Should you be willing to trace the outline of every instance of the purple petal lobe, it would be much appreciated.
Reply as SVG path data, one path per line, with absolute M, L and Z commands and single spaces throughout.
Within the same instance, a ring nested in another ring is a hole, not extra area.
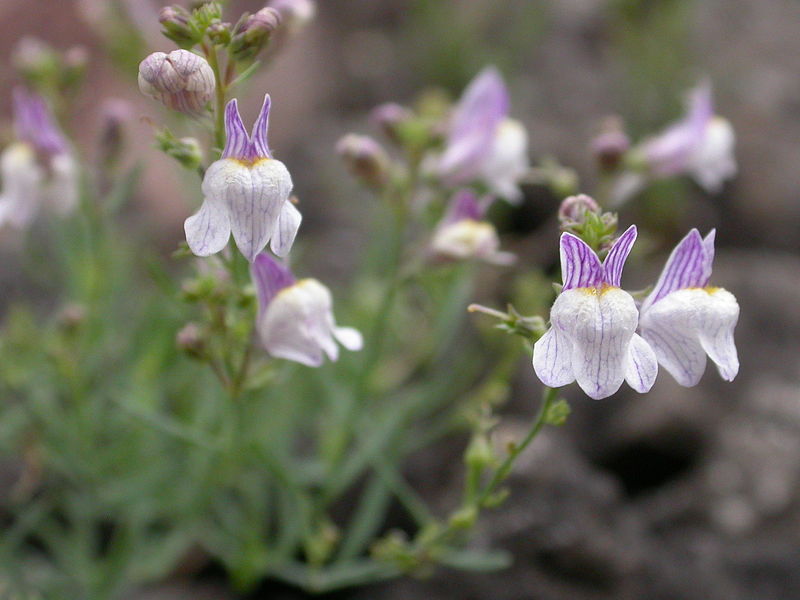
M 631 225 L 614 243 L 607 256 L 604 262 L 605 283 L 615 287 L 620 287 L 621 283 L 621 277 L 624 265 L 627 258 L 637 237 L 637 229 L 635 225 Z
M 653 290 L 643 304 L 642 309 L 643 311 L 669 294 L 679 289 L 703 287 L 707 284 L 711 274 L 711 261 L 713 261 L 713 254 L 709 257 L 706 249 L 712 246 L 714 237 L 710 235 L 709 242 L 705 243 L 696 229 L 692 229 L 677 245 L 671 254 Z
M 266 253 L 260 253 L 251 266 L 251 275 L 255 284 L 257 294 L 259 303 L 259 311 L 265 310 L 279 291 L 294 284 L 295 279 L 290 269 L 285 265 L 277 261 Z
M 447 213 L 442 222 L 444 224 L 454 223 L 463 220 L 482 221 L 485 211 L 477 196 L 472 190 L 466 189 L 461 189 L 453 195 Z
M 439 169 L 442 174 L 454 181 L 465 182 L 477 176 L 483 159 L 491 152 L 493 140 L 498 127 L 509 111 L 509 95 L 501 76 L 495 67 L 490 67 L 485 69 L 470 83 L 453 111 L 446 148 L 440 160 Z
M 14 122 L 17 138 L 34 146 L 37 150 L 46 154 L 59 154 L 66 151 L 66 142 L 56 123 L 51 111 L 42 97 L 21 87 L 16 87 L 13 91 Z
M 560 242 L 560 251 L 563 286 L 564 291 L 577 288 L 597 287 L 603 283 L 603 267 L 594 251 L 588 245 L 575 235 L 568 233 L 563 233 Z
M 255 156 L 262 158 L 267 157 L 271 158 L 268 142 L 268 131 L 269 115 L 271 104 L 271 99 L 269 94 L 266 93 L 262 107 L 254 125 L 251 137 L 252 148 Z
M 238 108 L 238 103 L 237 99 L 233 99 L 226 105 L 224 124 L 225 122 L 226 142 L 225 147 L 222 154 L 222 158 L 233 158 L 243 160 L 249 160 L 251 156 L 250 140 L 241 118 Z

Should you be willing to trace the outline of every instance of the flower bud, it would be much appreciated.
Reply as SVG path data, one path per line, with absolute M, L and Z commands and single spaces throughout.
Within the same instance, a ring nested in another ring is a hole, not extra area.
M 171 109 L 190 114 L 199 114 L 212 97 L 215 89 L 215 79 L 213 71 L 204 58 L 186 50 L 176 50 L 166 54 L 158 51 L 150 55 L 140 63 L 138 80 L 141 92 L 159 101 Z
M 316 3 L 312 0 L 273 0 L 269 5 L 279 12 L 283 24 L 287 29 L 290 34 L 294 34 L 312 20 L 316 14 Z
M 336 146 L 337 153 L 341 156 L 351 173 L 367 185 L 375 187 L 382 187 L 386 182 L 389 175 L 389 158 L 382 146 L 371 137 L 354 134 L 347 134 L 340 139 Z
M 163 27 L 162 34 L 182 47 L 191 47 L 199 41 L 199 37 L 198 33 L 191 25 L 191 14 L 183 7 L 177 5 L 167 6 L 162 8 L 159 15 L 159 21 Z
M 229 49 L 231 56 L 236 60 L 246 60 L 252 58 L 259 53 L 269 40 L 270 36 L 281 25 L 281 14 L 274 8 L 266 7 L 251 15 L 245 14 L 235 26 Z
M 619 166 L 623 157 L 630 147 L 630 140 L 625 131 L 621 119 L 614 117 L 609 117 L 602 123 L 600 133 L 591 141 L 591 149 L 594 156 L 600 169 L 604 171 L 615 171 Z
M 111 98 L 104 101 L 101 110 L 102 125 L 99 142 L 99 154 L 104 165 L 109 166 L 117 162 L 122 152 L 124 144 L 124 125 L 131 118 L 132 112 L 131 104 L 124 100 L 116 98 Z
M 567 197 L 562 202 L 558 211 L 558 217 L 560 222 L 565 225 L 570 224 L 581 223 L 585 221 L 586 215 L 588 213 L 600 214 L 600 207 L 594 199 L 587 195 L 582 194 Z
M 81 327 L 86 320 L 87 314 L 86 308 L 82 305 L 73 303 L 64 306 L 58 314 L 57 319 L 57 323 L 62 330 L 68 333 L 74 332 Z
M 200 328 L 196 323 L 190 322 L 181 329 L 176 335 L 176 345 L 182 351 L 195 358 L 201 358 L 205 350 L 205 342 L 204 337 Z
M 210 24 L 206 31 L 207 36 L 213 44 L 221 46 L 227 46 L 231 41 L 231 27 L 230 23 L 218 22 Z
M 371 112 L 370 119 L 392 142 L 400 144 L 402 139 L 400 128 L 411 120 L 413 116 L 412 112 L 407 108 L 395 103 L 385 103 L 377 107 Z

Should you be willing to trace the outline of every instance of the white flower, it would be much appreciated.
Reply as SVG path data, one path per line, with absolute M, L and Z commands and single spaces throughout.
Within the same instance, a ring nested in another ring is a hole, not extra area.
M 363 343 L 361 334 L 353 328 L 336 326 L 332 310 L 332 299 L 329 289 L 313 278 L 296 281 L 290 270 L 263 252 L 256 257 L 251 269 L 259 300 L 259 310 L 257 330 L 264 347 L 273 356 L 298 362 L 308 366 L 317 367 L 323 363 L 325 355 L 334 362 L 338 359 L 339 351 L 337 342 L 349 350 L 361 350 Z
M 653 351 L 636 332 L 638 313 L 632 296 L 619 288 L 623 266 L 637 235 L 635 226 L 631 226 L 614 244 L 603 263 L 586 243 L 570 233 L 562 234 L 560 246 L 563 288 L 550 312 L 551 328 L 534 345 L 533 366 L 537 375 L 546 386 L 559 387 L 576 381 L 583 391 L 592 398 L 600 399 L 614 394 L 624 381 L 641 394 L 650 390 L 656 378 L 658 365 Z
M 21 88 L 14 91 L 14 122 L 18 140 L 5 149 L 0 156 L 0 173 L 3 183 L 3 188 L 0 194 L 0 226 L 6 225 L 20 229 L 28 227 L 43 207 L 62 215 L 69 213 L 77 206 L 79 190 L 79 168 L 49 109 L 42 98 Z
M 734 296 L 723 288 L 708 287 L 713 262 L 715 233 L 713 229 L 704 240 L 694 228 L 679 243 L 670 256 L 655 287 L 641 307 L 640 327 L 642 335 L 654 350 L 659 363 L 683 386 L 697 385 L 705 370 L 707 354 L 717 366 L 721 377 L 727 381 L 733 380 L 738 372 L 739 364 L 733 333 L 739 314 L 739 306 Z
M 435 230 L 430 247 L 432 252 L 438 256 L 455 260 L 479 259 L 493 264 L 506 265 L 513 263 L 516 258 L 513 254 L 500 251 L 500 241 L 495 227 L 483 218 L 485 210 L 472 191 L 464 189 L 459 191 L 453 196 L 447 213 Z
M 446 147 L 438 162 L 438 172 L 448 185 L 461 185 L 476 182 L 482 183 L 494 195 L 513 202 L 519 201 L 522 196 L 518 183 L 530 168 L 527 153 L 528 135 L 521 123 L 508 117 L 509 109 L 509 95 L 501 76 L 495 68 L 490 67 L 485 69 L 469 84 L 455 108 L 449 126 Z
M 292 189 L 291 176 L 283 163 L 272 158 L 267 141 L 267 135 L 270 99 L 268 94 L 253 128 L 252 135 L 248 136 L 238 111 L 236 99 L 228 103 L 225 114 L 226 144 L 221 159 L 211 164 L 205 174 L 202 186 L 204 201 L 199 211 L 184 222 L 186 238 L 192 252 L 199 256 L 207 256 L 218 252 L 226 246 L 232 232 L 238 248 L 250 262 L 270 243 L 272 251 L 281 257 L 289 253 L 301 221 L 301 215 L 288 198 Z
M 723 118 L 715 115 L 711 87 L 707 82 L 703 82 L 691 91 L 689 95 L 687 111 L 683 119 L 672 125 L 659 135 L 642 143 L 641 151 L 652 174 L 658 177 L 667 177 L 686 173 L 692 176 L 703 188 L 712 193 L 719 192 L 724 181 L 736 175 L 737 167 L 734 155 L 735 135 L 729 122 Z

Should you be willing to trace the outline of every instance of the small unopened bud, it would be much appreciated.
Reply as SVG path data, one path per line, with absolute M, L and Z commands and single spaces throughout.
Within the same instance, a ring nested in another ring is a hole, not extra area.
M 257 55 L 269 40 L 271 35 L 281 25 L 281 14 L 273 8 L 266 7 L 251 15 L 244 15 L 234 28 L 229 50 L 231 56 L 236 60 L 245 60 L 250 59 Z
M 370 114 L 371 121 L 394 143 L 400 143 L 402 138 L 400 129 L 413 118 L 413 113 L 407 108 L 395 103 L 386 103 L 376 107 Z
M 290 34 L 293 34 L 310 22 L 316 16 L 316 3 L 312 0 L 272 0 L 269 6 L 279 12 L 284 25 Z
M 191 25 L 191 14 L 183 7 L 177 5 L 167 6 L 162 8 L 159 14 L 159 21 L 163 27 L 162 33 L 169 39 L 175 42 L 180 46 L 188 48 L 200 41 L 200 34 Z
M 591 149 L 594 156 L 600 169 L 604 171 L 613 171 L 618 168 L 625 154 L 630 149 L 630 140 L 624 129 L 622 120 L 616 117 L 610 117 L 605 119 L 601 127 L 601 132 L 591 141 Z
M 354 134 L 347 134 L 340 139 L 336 146 L 337 153 L 341 156 L 349 170 L 352 174 L 366 184 L 375 187 L 381 187 L 386 183 L 389 173 L 389 158 L 382 146 L 371 137 Z
M 57 317 L 58 326 L 63 330 L 69 333 L 74 332 L 81 327 L 86 320 L 87 314 L 86 309 L 83 305 L 77 304 L 68 304 L 62 308 Z
M 212 43 L 219 46 L 227 46 L 231 41 L 231 27 L 230 23 L 218 22 L 213 23 L 207 28 L 206 33 Z
M 189 137 L 177 138 L 167 129 L 162 129 L 156 133 L 156 141 L 159 149 L 176 160 L 184 167 L 190 170 L 195 170 L 202 164 L 203 158 L 202 148 L 197 139 Z
M 195 358 L 199 358 L 203 356 L 205 349 L 205 340 L 200 327 L 196 323 L 190 322 L 181 329 L 176 335 L 176 344 L 178 349 Z
M 472 439 L 469 444 L 465 453 L 464 459 L 467 465 L 471 468 L 480 471 L 490 466 L 494 463 L 496 457 L 493 448 L 486 435 L 482 433 L 478 433 Z
M 559 208 L 558 213 L 559 221 L 563 224 L 570 224 L 583 223 L 586 219 L 587 213 L 601 214 L 600 207 L 594 199 L 587 195 L 582 194 L 567 197 L 562 202 Z
M 212 97 L 215 89 L 215 81 L 214 72 L 204 58 L 187 50 L 176 50 L 166 54 L 158 51 L 150 55 L 140 63 L 138 80 L 141 92 L 159 101 L 171 109 L 190 114 L 199 114 Z
M 99 154 L 104 165 L 108 166 L 116 163 L 121 155 L 124 144 L 124 125 L 131 118 L 132 110 L 130 103 L 125 100 L 114 98 L 109 98 L 103 102 L 101 109 L 102 121 L 99 143 Z

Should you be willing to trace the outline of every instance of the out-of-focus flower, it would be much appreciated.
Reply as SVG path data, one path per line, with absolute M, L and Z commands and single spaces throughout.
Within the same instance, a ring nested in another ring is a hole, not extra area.
M 600 131 L 591 142 L 591 150 L 601 170 L 606 171 L 614 171 L 619 167 L 625 154 L 630 149 L 630 139 L 625 131 L 622 120 L 617 117 L 608 117 L 603 122 Z
M 371 137 L 351 133 L 343 136 L 336 144 L 336 151 L 343 160 L 352 174 L 365 183 L 373 187 L 381 187 L 386 183 L 389 173 L 389 158 L 383 147 Z
M 636 333 L 638 314 L 633 297 L 619 287 L 624 264 L 637 236 L 636 226 L 632 226 L 623 233 L 612 247 L 603 263 L 586 243 L 572 234 L 562 233 L 560 247 L 563 287 L 550 312 L 551 327 L 534 345 L 533 366 L 537 375 L 546 386 L 559 387 L 575 381 L 587 395 L 595 399 L 602 399 L 615 393 L 624 381 L 641 394 L 650 390 L 656 378 L 658 366 L 655 354 L 645 340 Z
M 361 334 L 356 329 L 336 326 L 332 310 L 332 299 L 329 289 L 315 279 L 304 279 L 296 281 L 290 269 L 263 252 L 257 256 L 251 270 L 258 296 L 259 306 L 257 329 L 261 341 L 268 352 L 273 356 L 298 362 L 308 366 L 317 367 L 323 363 L 325 354 L 332 361 L 338 360 L 339 350 L 337 342 L 349 350 L 361 350 L 363 343 Z
M 520 200 L 521 194 L 518 184 L 520 180 L 529 170 L 529 161 L 527 155 L 528 135 L 522 124 L 509 118 L 509 94 L 500 74 L 493 66 L 485 69 L 470 83 L 453 111 L 448 130 L 445 150 L 439 159 L 438 170 L 444 181 L 451 185 L 460 185 L 475 182 L 483 183 L 491 194 L 514 202 Z
M 230 100 L 225 111 L 225 127 L 227 138 L 221 159 L 212 163 L 206 171 L 202 185 L 204 200 L 200 210 L 185 221 L 185 231 L 188 244 L 193 253 L 199 256 L 207 256 L 220 251 L 227 245 L 231 232 L 240 251 L 251 263 L 270 242 L 272 251 L 281 257 L 289 253 L 301 221 L 301 215 L 289 199 L 292 188 L 291 176 L 283 163 L 273 158 L 269 149 L 267 137 L 271 98 L 267 94 L 250 136 L 246 131 L 240 116 L 236 99 Z
M 389 139 L 395 143 L 399 143 L 401 139 L 399 128 L 413 118 L 413 113 L 407 108 L 396 103 L 384 103 L 373 109 L 370 114 L 370 119 Z
M 565 198 L 559 206 L 558 215 L 559 221 L 563 224 L 571 224 L 584 222 L 588 213 L 599 215 L 601 211 L 599 206 L 593 198 L 585 194 L 579 194 Z
M 23 88 L 16 88 L 13 95 L 14 121 L 17 141 L 4 150 L 0 158 L 0 172 L 3 182 L 3 189 L 0 195 L 0 226 L 5 225 L 21 229 L 29 225 L 43 205 L 61 214 L 70 213 L 77 206 L 79 190 L 79 172 L 77 164 L 50 110 L 42 97 Z
M 733 154 L 735 139 L 733 128 L 727 120 L 714 114 L 712 91 L 709 82 L 703 82 L 691 91 L 688 97 L 687 110 L 685 117 L 669 127 L 661 134 L 644 142 L 640 150 L 651 173 L 658 177 L 667 177 L 686 173 L 693 177 L 701 186 L 711 193 L 715 193 L 720 190 L 724 181 L 733 177 L 737 171 L 737 165 Z
M 174 110 L 194 115 L 200 114 L 213 95 L 215 88 L 215 79 L 213 71 L 207 61 L 202 57 L 187 50 L 179 49 L 169 53 L 157 52 L 151 54 L 140 63 L 138 79 L 140 89 L 142 93 L 161 102 L 166 106 Z
M 431 244 L 431 251 L 437 256 L 455 260 L 479 259 L 493 264 L 506 265 L 513 263 L 516 258 L 514 254 L 499 251 L 500 244 L 497 232 L 492 224 L 484 220 L 485 208 L 472 190 L 460 190 L 453 196 L 446 214 L 435 230 Z
M 683 386 L 697 385 L 705 370 L 707 355 L 714 361 L 722 378 L 727 381 L 733 380 L 738 373 L 739 363 L 733 333 L 739 314 L 739 306 L 734 296 L 723 288 L 708 287 L 713 265 L 715 230 L 711 230 L 704 240 L 696 229 L 692 229 L 673 250 L 654 289 L 642 304 L 640 322 L 642 336 L 652 347 L 659 363 Z
M 316 2 L 313 0 L 272 0 L 269 5 L 273 9 L 277 10 L 281 18 L 281 24 L 286 27 L 291 35 L 309 23 L 316 15 Z
M 232 57 L 237 60 L 245 60 L 254 57 L 265 45 L 269 40 L 272 33 L 277 30 L 281 23 L 282 16 L 275 8 L 265 7 L 254 14 L 243 17 L 233 30 L 229 51 Z

